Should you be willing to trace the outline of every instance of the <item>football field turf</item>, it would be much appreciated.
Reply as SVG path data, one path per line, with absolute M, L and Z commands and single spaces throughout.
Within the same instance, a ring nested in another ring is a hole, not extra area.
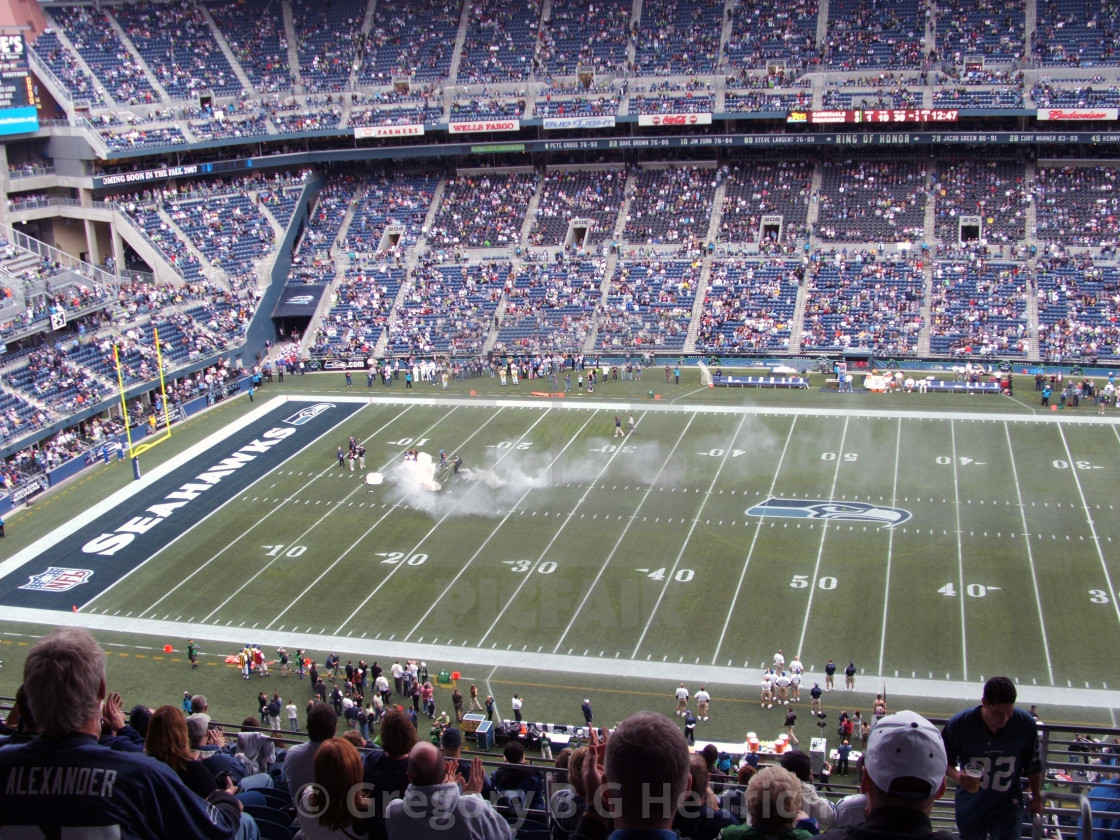
M 831 403 L 747 394 L 666 400 L 492 398 L 326 392 L 278 396 L 248 407 L 114 493 L 94 494 L 80 515 L 0 563 L 0 605 L 15 622 L 68 623 L 177 641 L 194 635 L 209 650 L 230 652 L 248 642 L 385 659 L 408 656 L 467 672 L 491 667 L 579 677 L 603 685 L 659 680 L 668 696 L 676 680 L 739 687 L 749 700 L 776 649 L 798 654 L 816 680 L 828 659 L 857 664 L 860 689 L 914 697 L 975 698 L 982 678 L 1008 673 L 1035 702 L 1097 708 L 1118 706 L 1112 654 L 1120 641 L 1120 537 L 1113 476 L 1120 467 L 1120 433 L 1112 415 L 1038 412 L 997 396 L 938 401 L 869 395 Z M 438 492 L 403 474 L 404 452 L 409 449 L 463 458 L 460 474 L 444 470 Z M 340 466 L 335 453 L 353 437 L 367 448 L 366 471 Z M 625 426 L 632 411 L 636 431 L 615 437 L 615 415 Z M 82 580 L 47 573 L 57 568 L 88 573 Z M 384 474 L 383 484 L 366 484 L 367 471 Z

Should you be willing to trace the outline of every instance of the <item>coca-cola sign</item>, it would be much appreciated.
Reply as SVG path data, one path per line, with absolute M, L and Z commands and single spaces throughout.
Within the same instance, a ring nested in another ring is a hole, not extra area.
M 640 115 L 638 120 L 639 126 L 675 126 L 708 125 L 712 124 L 712 113 L 681 113 L 679 114 L 646 114 Z
M 1057 108 L 1055 109 L 1038 109 L 1036 119 L 1044 121 L 1116 121 L 1118 117 L 1118 108 Z

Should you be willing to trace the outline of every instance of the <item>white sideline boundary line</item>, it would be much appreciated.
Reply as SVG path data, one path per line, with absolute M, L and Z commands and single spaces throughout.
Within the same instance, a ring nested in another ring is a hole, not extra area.
M 255 642 L 265 647 L 294 646 L 313 649 L 344 651 L 356 656 L 393 659 L 405 645 L 411 657 L 428 661 L 540 671 L 569 676 L 575 674 L 657 680 L 673 685 L 683 680 L 752 689 L 758 668 L 729 667 L 576 655 L 540 654 L 517 650 L 482 649 L 329 635 L 299 634 L 283 631 L 255 629 L 249 632 Z M 228 644 L 231 653 L 245 644 L 245 628 L 90 614 L 12 607 L 4 609 L 7 622 L 79 627 L 92 631 L 123 632 L 169 639 L 192 638 L 216 644 Z M 860 683 L 875 685 L 886 680 L 892 696 L 946 699 L 977 703 L 982 693 L 982 682 L 916 679 L 872 674 L 859 674 Z M 1018 683 L 1023 702 L 1075 708 L 1093 707 L 1102 708 L 1120 707 L 1120 691 Z M 823 681 L 823 675 L 806 670 L 806 679 Z

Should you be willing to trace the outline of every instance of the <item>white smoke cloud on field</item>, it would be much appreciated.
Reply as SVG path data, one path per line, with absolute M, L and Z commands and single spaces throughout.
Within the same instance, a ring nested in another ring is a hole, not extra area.
M 709 432 L 682 440 L 673 451 L 674 440 L 663 440 L 640 432 L 619 439 L 606 436 L 578 440 L 562 453 L 490 448 L 467 454 L 457 475 L 449 464 L 454 456 L 448 454 L 448 466 L 440 469 L 437 458 L 421 451 L 417 460 L 398 463 L 384 474 L 384 485 L 370 488 L 390 502 L 428 513 L 434 518 L 476 516 L 500 518 L 516 505 L 528 510 L 555 509 L 562 496 L 548 491 L 570 485 L 584 487 L 592 484 L 606 488 L 644 488 L 653 483 L 662 487 L 681 487 L 711 480 L 712 464 L 696 465 L 697 457 L 719 461 L 727 451 L 721 481 L 735 482 L 738 474 L 747 469 L 753 453 L 770 451 L 781 443 L 759 419 L 749 418 L 737 432 L 733 425 L 723 434 Z M 563 495 L 563 505 L 573 505 L 576 497 Z M 477 454 L 482 463 L 467 461 Z

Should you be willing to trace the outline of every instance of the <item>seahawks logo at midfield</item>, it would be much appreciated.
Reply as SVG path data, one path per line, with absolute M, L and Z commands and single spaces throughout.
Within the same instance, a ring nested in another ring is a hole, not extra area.
M 909 511 L 897 508 L 875 506 L 867 503 L 853 502 L 830 502 L 822 500 L 805 500 L 776 498 L 772 497 L 746 510 L 747 515 L 763 517 L 776 517 L 825 520 L 840 520 L 870 522 L 893 527 L 910 519 L 912 515 Z

